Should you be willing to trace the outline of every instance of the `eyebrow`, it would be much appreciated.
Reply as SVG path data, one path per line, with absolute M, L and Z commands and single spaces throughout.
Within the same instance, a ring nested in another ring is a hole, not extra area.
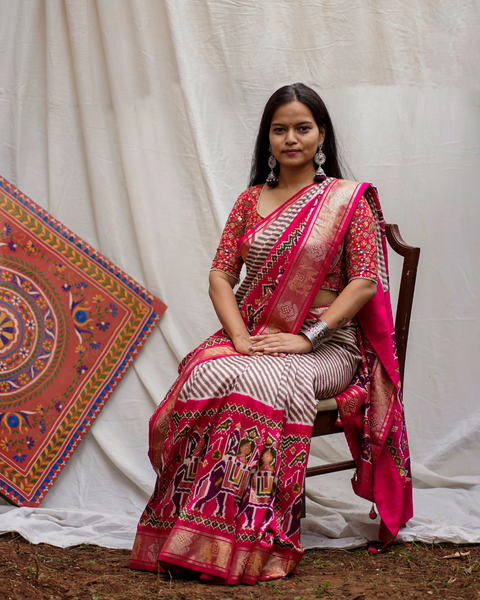
M 306 120 L 308 121 L 303 121 L 295 124 L 298 126 L 299 125 L 309 124 L 312 124 L 313 122 Z M 283 123 L 271 123 L 271 127 L 274 126 L 279 126 L 279 125 L 283 126 L 285 124 Z

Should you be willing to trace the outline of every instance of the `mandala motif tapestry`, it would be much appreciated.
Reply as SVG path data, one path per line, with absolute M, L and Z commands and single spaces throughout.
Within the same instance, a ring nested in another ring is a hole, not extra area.
M 15 505 L 34 506 L 39 504 L 83 437 L 165 310 L 165 305 L 0 176 L 0 494 Z

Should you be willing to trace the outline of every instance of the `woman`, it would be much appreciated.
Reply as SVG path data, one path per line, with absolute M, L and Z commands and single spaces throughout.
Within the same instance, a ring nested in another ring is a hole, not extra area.
M 265 106 L 254 154 L 250 187 L 238 198 L 227 222 L 210 274 L 210 295 L 223 328 L 182 360 L 178 378 L 151 420 L 149 457 L 158 475 L 155 491 L 141 518 L 129 566 L 147 570 L 192 570 L 201 573 L 201 578 L 229 584 L 248 583 L 285 576 L 294 570 L 302 555 L 299 533 L 303 483 L 317 399 L 335 396 L 357 468 L 353 484 L 357 494 L 376 502 L 382 518 L 381 537 L 388 544 L 412 514 L 408 453 L 388 292 L 384 226 L 375 190 L 368 184 L 343 181 L 339 167 L 333 126 L 324 103 L 314 91 L 303 84 L 293 84 L 276 91 Z M 244 261 L 248 274 L 233 295 Z

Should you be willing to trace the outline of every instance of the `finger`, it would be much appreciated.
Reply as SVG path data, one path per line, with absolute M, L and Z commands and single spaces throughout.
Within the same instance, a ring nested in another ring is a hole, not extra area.
M 263 354 L 267 354 L 266 353 L 270 354 L 280 351 L 276 348 L 266 347 L 263 347 L 259 348 L 255 348 L 254 347 L 253 352 L 259 352 Z
M 252 344 L 250 347 L 251 349 L 255 351 L 257 350 L 261 350 L 269 346 L 267 346 L 264 344 L 259 343 L 257 344 Z
M 260 344 L 256 345 L 254 345 L 250 346 L 250 348 L 253 352 L 262 351 L 264 350 L 264 346 Z
M 263 334 L 261 335 L 256 336 L 252 336 L 251 335 L 250 340 L 255 342 L 260 341 L 268 340 L 273 338 L 277 336 L 279 334 Z
M 267 340 L 254 343 L 253 343 L 251 347 L 256 348 L 271 348 L 275 347 L 284 346 L 284 344 L 282 344 L 281 340 L 277 340 L 273 339 L 271 340 Z
M 277 355 L 281 353 L 285 354 L 289 352 L 285 352 L 285 348 L 280 348 L 282 347 L 278 348 L 269 348 L 264 350 L 264 353 L 271 355 L 275 354 Z
M 275 344 L 264 345 L 263 347 L 265 351 L 267 350 L 273 352 L 271 351 L 280 352 L 289 352 L 291 349 L 287 346 L 284 344 L 279 343 L 275 343 Z
M 250 347 L 254 350 L 261 350 L 272 347 L 272 345 L 268 343 L 263 342 L 263 343 L 252 344 Z

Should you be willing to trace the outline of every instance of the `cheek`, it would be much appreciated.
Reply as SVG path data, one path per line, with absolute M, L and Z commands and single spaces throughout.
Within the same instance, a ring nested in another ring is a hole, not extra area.
M 280 136 L 278 134 L 276 135 L 270 135 L 269 138 L 269 144 L 272 148 L 279 145 L 281 142 Z
M 274 136 L 272 136 L 269 140 L 269 147 L 278 160 L 281 155 L 281 141 L 278 137 Z

